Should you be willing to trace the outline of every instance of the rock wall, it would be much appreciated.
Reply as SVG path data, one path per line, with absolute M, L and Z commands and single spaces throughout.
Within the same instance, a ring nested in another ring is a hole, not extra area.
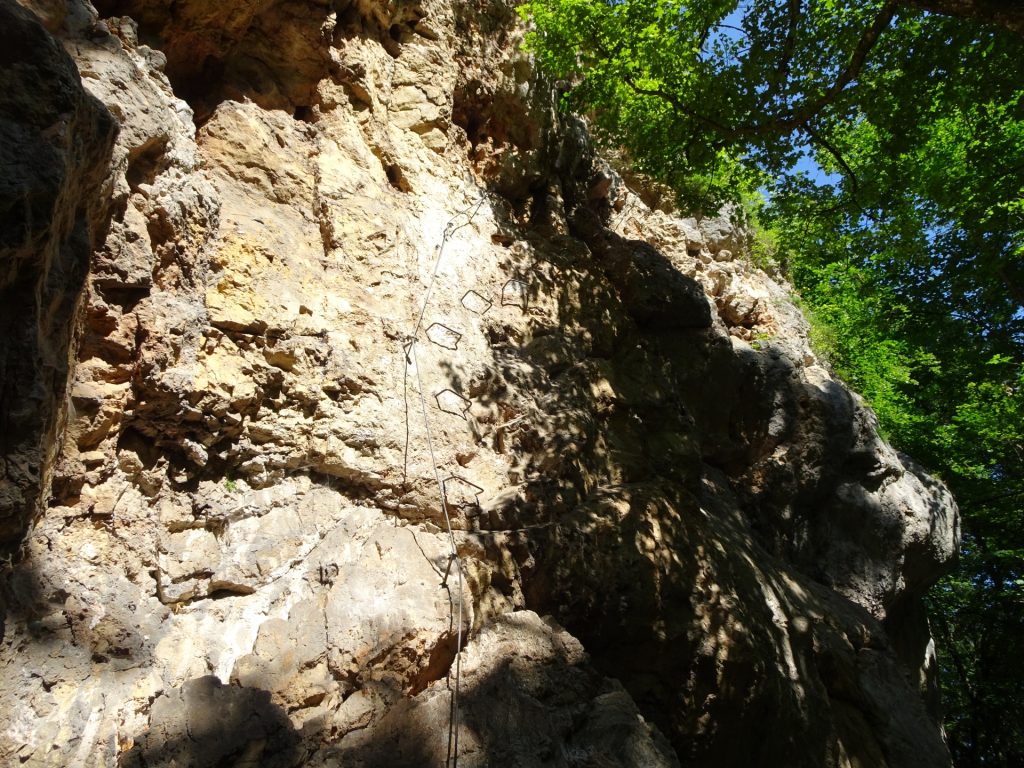
M 99 201 L 116 128 L 107 112 L 82 87 L 70 57 L 29 12 L 12 3 L 0 4 L 0 340 L 0 494 L 0 554 L 16 549 L 26 529 L 44 507 L 68 382 L 73 332 L 94 239 L 105 217 Z
M 442 766 L 466 766 L 949 765 L 934 706 L 934 659 L 919 599 L 956 552 L 957 510 L 945 489 L 880 440 L 872 414 L 816 360 L 784 288 L 743 260 L 743 237 L 726 218 L 697 222 L 651 207 L 591 150 L 584 125 L 556 112 L 554 91 L 532 68 L 509 0 L 179 2 L 23 2 L 64 42 L 87 88 L 122 126 L 106 163 L 101 116 L 67 140 L 94 151 L 107 175 L 100 210 L 106 238 L 93 250 L 77 345 L 53 336 L 55 351 L 76 357 L 65 433 L 34 461 L 42 486 L 52 470 L 52 503 L 2 577 L 7 614 L 0 655 L 1 761 L 28 765 Z M 47 243 L 65 237 L 75 204 L 46 230 Z M 31 516 L 28 496 L 14 500 L 17 537 Z M 69 307 L 79 306 L 74 282 L 57 290 Z M 63 398 L 58 387 L 39 401 L 56 413 Z M 456 677 L 460 686 L 457 724 L 448 717 Z M 40 57 L 55 44 L 35 26 Z M 28 19 L 10 0 L 0 0 L 2 12 Z M 24 384 L 6 368 L 3 390 Z

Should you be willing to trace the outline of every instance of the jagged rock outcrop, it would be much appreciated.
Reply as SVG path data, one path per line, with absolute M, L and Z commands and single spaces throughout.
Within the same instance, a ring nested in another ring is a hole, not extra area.
M 26 2 L 65 43 L 87 86 L 122 125 L 107 172 L 106 239 L 93 250 L 65 434 L 36 465 L 54 476 L 52 503 L 3 577 L 8 614 L 0 655 L 0 704 L 9 714 L 0 759 L 34 765 L 443 765 L 449 753 L 449 701 L 460 668 L 459 764 L 466 766 L 949 765 L 933 708 L 933 660 L 919 599 L 956 552 L 956 509 L 946 490 L 880 440 L 871 412 L 817 361 L 784 288 L 743 260 L 744 235 L 725 218 L 697 222 L 652 207 L 592 151 L 584 124 L 556 112 L 554 92 L 522 52 L 512 2 L 138 2 L 56 3 Z M 73 139 L 103 151 L 102 142 L 79 129 Z
M 0 552 L 16 549 L 28 526 L 44 508 L 68 383 L 74 329 L 94 239 L 104 219 L 101 186 L 106 175 L 116 126 L 104 108 L 83 89 L 70 57 L 32 14 L 11 2 L 0 5 L 0 339 L 0 515 Z

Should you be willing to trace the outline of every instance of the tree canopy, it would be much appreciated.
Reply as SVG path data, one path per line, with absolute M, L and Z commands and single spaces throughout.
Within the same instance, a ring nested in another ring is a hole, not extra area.
M 951 750 L 960 766 L 1017 765 L 1024 759 L 1024 729 L 1016 712 L 1024 696 L 1024 664 L 1012 650 L 1024 637 L 1024 5 L 990 0 L 534 0 L 522 6 L 533 27 L 528 43 L 546 72 L 567 84 L 566 106 L 588 113 L 598 138 L 625 151 L 637 169 L 672 186 L 684 208 L 700 211 L 762 191 L 767 200 L 758 213 L 810 314 L 818 342 L 841 375 L 871 402 L 888 437 L 948 481 L 962 509 L 965 533 L 960 568 L 931 592 L 931 615 L 939 646 Z

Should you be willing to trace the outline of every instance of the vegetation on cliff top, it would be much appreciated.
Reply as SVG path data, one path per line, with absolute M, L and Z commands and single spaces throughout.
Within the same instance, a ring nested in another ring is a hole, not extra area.
M 522 7 L 534 25 L 529 44 L 548 73 L 568 81 L 567 106 L 589 112 L 600 139 L 626 148 L 636 168 L 672 186 L 683 206 L 698 212 L 762 189 L 768 200 L 761 213 L 837 371 L 872 403 L 889 438 L 950 483 L 963 512 L 964 540 L 959 569 L 931 592 L 930 605 L 940 656 L 950 746 L 958 766 L 1010 766 L 1024 761 L 1024 727 L 1016 710 L 1024 695 L 1024 659 L 1012 650 L 1024 640 L 1024 11 L 1012 3 L 935 0 L 533 0 Z

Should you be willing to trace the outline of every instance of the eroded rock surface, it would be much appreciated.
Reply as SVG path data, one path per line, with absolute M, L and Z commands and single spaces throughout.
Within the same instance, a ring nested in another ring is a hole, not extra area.
M 106 110 L 83 89 L 70 57 L 32 14 L 12 2 L 0 3 L 0 340 L 0 494 L 0 552 L 16 549 L 27 528 L 45 506 L 60 422 L 65 416 L 64 402 L 70 371 L 74 330 L 94 239 L 103 222 L 102 188 L 116 127 Z
M 86 87 L 122 124 L 104 182 L 110 194 L 106 239 L 93 250 L 65 435 L 35 466 L 53 474 L 53 501 L 3 578 L 8 611 L 0 658 L 0 704 L 10 716 L 0 736 L 0 760 L 31 765 L 444 765 L 449 754 L 451 692 L 460 668 L 459 764 L 466 766 L 949 765 L 934 713 L 934 668 L 919 598 L 956 552 L 957 510 L 945 489 L 881 441 L 871 412 L 817 361 L 784 288 L 744 260 L 745 234 L 724 216 L 699 222 L 665 212 L 594 154 L 583 123 L 557 114 L 554 93 L 524 56 L 511 2 L 138 2 L 56 3 L 26 1 L 73 56 Z

